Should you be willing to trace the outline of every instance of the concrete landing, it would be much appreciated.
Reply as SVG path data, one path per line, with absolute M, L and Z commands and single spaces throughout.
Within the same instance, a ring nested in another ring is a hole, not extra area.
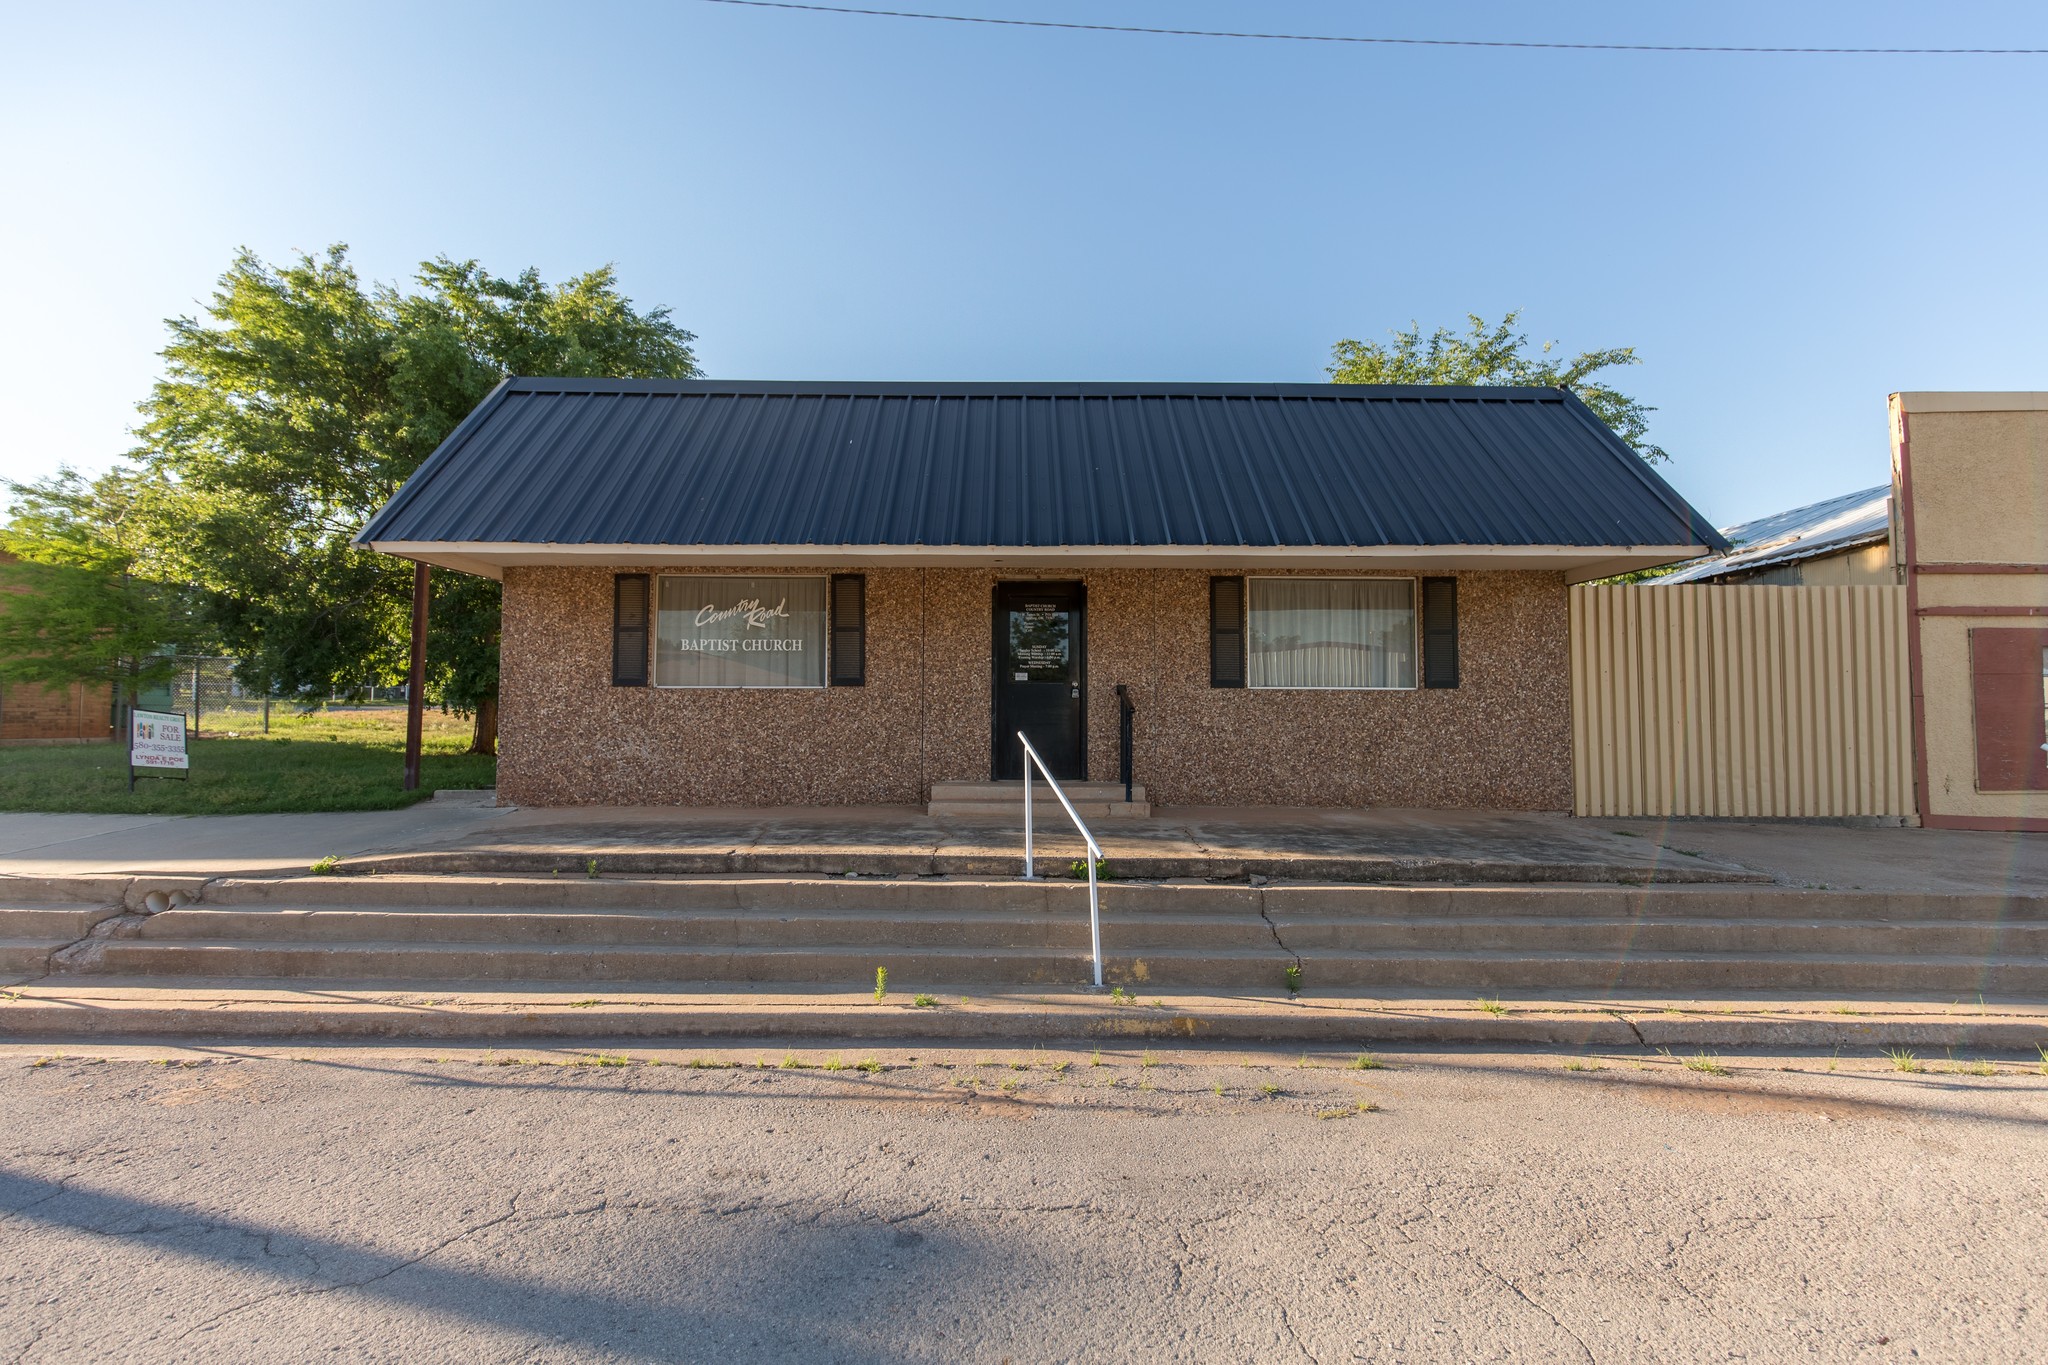
M 1153 821 L 1110 821 L 1093 829 L 1112 874 L 1126 878 L 1277 879 L 1380 883 L 1437 882 L 1476 884 L 1769 882 L 1770 875 L 1717 856 L 1676 853 L 1654 842 L 1560 816 L 1515 813 L 1254 808 L 1163 808 Z M 407 850 L 343 859 L 345 872 L 575 875 L 595 862 L 600 873 L 648 876 L 761 873 L 995 877 L 1022 873 L 1022 809 L 1006 817 L 933 815 L 909 807 L 684 810 L 639 808 L 520 811 L 444 840 L 419 842 Z M 1083 843 L 1061 811 L 1039 802 L 1034 867 L 1040 876 L 1062 876 L 1086 853 Z

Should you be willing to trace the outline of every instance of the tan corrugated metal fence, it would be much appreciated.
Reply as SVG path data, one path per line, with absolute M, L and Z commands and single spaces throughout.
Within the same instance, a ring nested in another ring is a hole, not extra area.
M 1904 587 L 1788 587 L 1703 585 L 1581 585 L 1571 589 L 1572 674 L 1576 812 L 1583 816 L 1664 815 L 1791 817 L 1911 815 L 1913 809 Z

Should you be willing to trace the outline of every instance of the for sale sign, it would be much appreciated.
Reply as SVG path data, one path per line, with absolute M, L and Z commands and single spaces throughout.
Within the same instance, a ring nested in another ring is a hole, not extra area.
M 186 718 L 181 714 L 137 710 L 132 713 L 131 732 L 131 766 L 138 768 L 161 769 L 190 769 L 186 745 Z

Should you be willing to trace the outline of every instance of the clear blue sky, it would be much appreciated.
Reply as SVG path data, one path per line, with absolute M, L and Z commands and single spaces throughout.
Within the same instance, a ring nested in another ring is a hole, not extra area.
M 1710 516 L 1725 524 L 1885 479 L 1884 395 L 1894 389 L 2048 388 L 2048 59 L 1655 55 L 1362 47 L 1070 33 L 744 9 L 701 3 L 7 5 L 0 68 L 0 247 L 10 268 L 0 352 L 0 476 L 111 461 L 154 375 L 166 315 L 195 311 L 239 244 L 272 258 L 345 240 L 366 276 L 392 281 L 441 252 L 553 278 L 611 261 L 638 304 L 672 306 L 711 375 L 752 378 L 1319 380 L 1332 341 L 1521 307 L 1530 333 L 1576 348 L 1630 343 L 1645 360 L 1621 381 L 1659 408 L 1652 434 L 1677 456 L 1667 475 Z M 2030 3 L 1372 4 L 1327 0 L 906 0 L 904 8 L 1100 22 L 1410 36 L 1742 44 L 2048 47 L 2048 6 Z

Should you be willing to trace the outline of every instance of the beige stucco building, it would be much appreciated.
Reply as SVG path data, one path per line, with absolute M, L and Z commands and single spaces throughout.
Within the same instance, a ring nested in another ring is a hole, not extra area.
M 1893 467 L 1906 576 L 1917 802 L 1923 823 L 1934 827 L 2048 830 L 2048 634 L 2048 393 L 1966 393 L 1902 392 L 1890 397 Z

